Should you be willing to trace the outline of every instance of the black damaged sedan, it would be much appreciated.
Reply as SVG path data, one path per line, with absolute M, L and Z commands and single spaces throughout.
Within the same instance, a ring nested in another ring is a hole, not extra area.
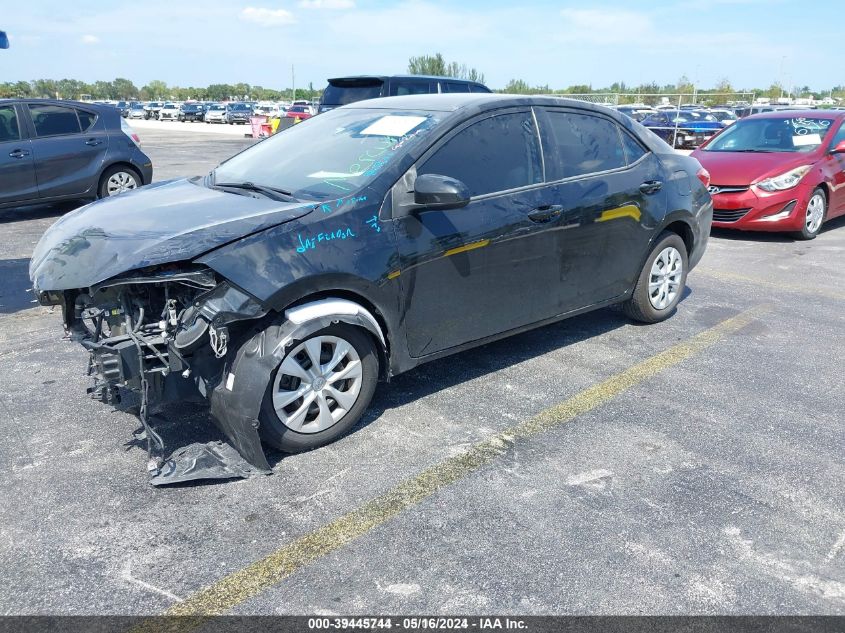
M 160 183 L 89 205 L 61 218 L 42 237 L 31 260 L 30 275 L 41 304 L 61 306 L 66 331 L 89 351 L 93 394 L 110 402 L 123 387 L 141 393 L 141 422 L 157 403 L 194 398 L 210 402 L 212 416 L 239 454 L 259 470 L 269 470 L 260 440 L 288 453 L 311 449 L 333 441 L 352 427 L 368 406 L 377 383 L 430 360 L 567 317 L 620 302 L 635 321 L 656 322 L 671 316 L 684 291 L 687 273 L 698 263 L 706 248 L 712 214 L 706 173 L 694 159 L 679 155 L 632 120 L 604 108 L 567 100 L 495 95 L 454 94 L 398 97 L 358 102 L 308 120 L 237 154 L 206 176 Z M 150 443 L 158 469 L 163 447 Z

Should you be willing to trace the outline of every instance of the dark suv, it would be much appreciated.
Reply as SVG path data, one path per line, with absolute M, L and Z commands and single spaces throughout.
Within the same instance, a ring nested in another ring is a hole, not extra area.
M 150 183 L 152 178 L 152 162 L 139 148 L 139 139 L 114 107 L 67 101 L 2 99 L 0 103 L 0 208 L 73 199 L 90 199 L 106 197 Z
M 318 112 L 321 113 L 339 106 L 367 99 L 390 96 L 438 93 L 491 93 L 490 89 L 478 82 L 447 77 L 412 75 L 398 75 L 396 76 L 355 76 L 329 79 L 320 104 Z

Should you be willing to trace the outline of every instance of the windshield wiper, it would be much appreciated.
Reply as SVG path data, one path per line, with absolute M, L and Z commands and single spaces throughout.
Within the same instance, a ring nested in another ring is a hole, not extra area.
M 249 181 L 242 182 L 222 183 L 214 182 L 215 187 L 240 189 L 257 192 L 262 194 L 269 198 L 281 201 L 292 202 L 296 201 L 291 192 L 287 191 L 283 189 L 264 185 L 259 185 Z
M 735 152 L 754 153 L 774 153 L 776 150 L 754 149 L 736 149 L 732 150 L 724 150 L 727 151 Z

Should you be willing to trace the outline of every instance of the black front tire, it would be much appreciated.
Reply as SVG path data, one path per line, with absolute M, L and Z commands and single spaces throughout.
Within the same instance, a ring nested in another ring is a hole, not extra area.
M 313 433 L 303 433 L 292 430 L 281 421 L 273 406 L 273 391 L 279 367 L 272 374 L 270 383 L 264 395 L 259 420 L 259 430 L 262 440 L 266 443 L 285 453 L 297 453 L 312 450 L 335 441 L 347 433 L 358 421 L 369 406 L 374 393 L 379 373 L 379 357 L 373 340 L 369 333 L 360 328 L 341 323 L 328 327 L 300 340 L 294 340 L 288 348 L 289 352 L 295 350 L 301 343 L 320 336 L 333 336 L 344 340 L 352 346 L 360 359 L 362 372 L 360 392 L 357 399 L 347 413 L 331 426 L 321 431 Z
M 679 235 L 669 232 L 662 232 L 648 256 L 637 280 L 631 297 L 623 305 L 623 310 L 629 318 L 642 323 L 655 323 L 665 320 L 673 314 L 684 292 L 688 270 L 688 255 L 686 246 L 683 240 Z M 682 266 L 680 285 L 675 297 L 668 305 L 659 309 L 653 305 L 650 295 L 650 283 L 652 279 L 652 268 L 663 250 L 672 247 L 680 254 Z

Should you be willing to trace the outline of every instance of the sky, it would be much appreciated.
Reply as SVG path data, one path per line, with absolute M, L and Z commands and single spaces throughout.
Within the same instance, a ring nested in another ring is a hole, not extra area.
M 615 82 L 673 84 L 683 75 L 705 89 L 726 77 L 735 88 L 767 87 L 776 82 L 822 91 L 845 83 L 845 47 L 841 46 L 842 0 L 655 0 L 533 1 L 465 0 L 461 3 L 432 0 L 93 0 L 78 2 L 66 0 L 0 0 L 0 29 L 10 34 L 11 48 L 0 52 L 0 81 L 73 78 L 89 82 L 125 77 L 140 87 L 153 78 L 181 86 L 242 82 L 276 89 L 291 87 L 291 65 L 295 68 L 296 86 L 325 87 L 326 78 L 345 75 L 405 73 L 409 57 L 440 52 L 447 59 L 480 69 L 491 88 L 502 88 L 511 78 L 560 89 L 576 83 L 603 87 Z

